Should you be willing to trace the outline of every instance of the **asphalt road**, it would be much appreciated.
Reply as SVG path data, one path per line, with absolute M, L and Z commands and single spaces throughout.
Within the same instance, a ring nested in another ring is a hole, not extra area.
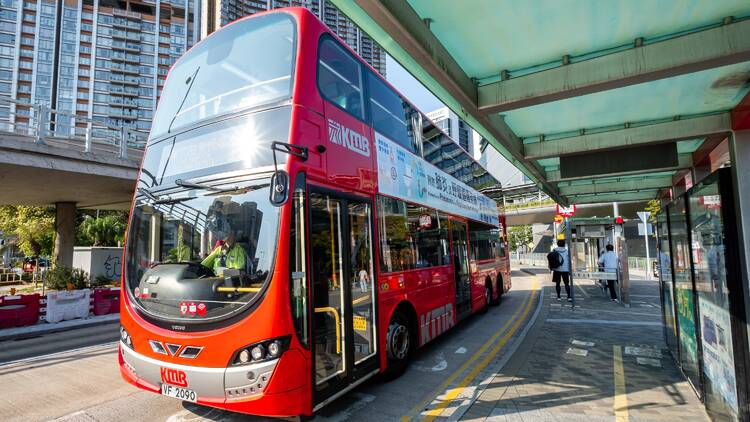
M 256 421 L 265 419 L 206 408 L 137 389 L 121 380 L 116 357 L 117 323 L 0 343 L 0 419 L 7 421 L 33 421 L 48 420 L 71 421 Z M 486 314 L 471 317 L 418 351 L 406 373 L 394 381 L 371 380 L 321 410 L 316 417 L 315 421 L 340 421 L 347 420 L 368 421 L 401 420 L 405 417 L 417 420 L 439 415 L 453 419 L 458 418 L 481 390 L 483 382 L 506 361 L 536 309 L 539 285 L 533 278 L 514 271 L 513 288 L 504 298 L 501 306 L 492 309 Z

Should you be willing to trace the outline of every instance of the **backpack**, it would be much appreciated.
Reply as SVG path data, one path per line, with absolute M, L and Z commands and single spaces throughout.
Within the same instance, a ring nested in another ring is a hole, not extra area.
M 555 270 L 553 269 L 558 268 L 563 265 L 564 259 L 562 255 L 556 249 L 547 254 L 548 266 L 550 270 Z

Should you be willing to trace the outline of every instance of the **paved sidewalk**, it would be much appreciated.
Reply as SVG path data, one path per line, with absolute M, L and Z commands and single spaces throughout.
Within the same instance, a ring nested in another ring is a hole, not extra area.
M 569 302 L 557 302 L 548 271 L 525 267 L 524 271 L 537 274 L 544 287 L 542 309 L 537 321 L 519 348 L 464 415 L 461 420 L 512 421 L 613 421 L 692 421 L 709 420 L 703 406 L 668 354 L 663 339 L 658 288 L 655 281 L 631 279 L 631 307 L 627 308 L 609 300 L 591 280 L 578 280 L 575 287 L 576 307 L 574 311 Z

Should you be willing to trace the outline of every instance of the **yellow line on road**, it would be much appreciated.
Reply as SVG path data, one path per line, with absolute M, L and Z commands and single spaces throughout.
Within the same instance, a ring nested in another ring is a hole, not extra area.
M 484 353 L 514 321 L 524 309 L 522 305 L 499 330 L 476 351 L 468 360 L 449 376 L 430 394 L 427 401 L 421 401 L 415 406 L 405 415 L 401 417 L 401 422 L 407 422 L 411 420 L 411 415 L 417 415 L 421 412 L 425 405 L 428 405 L 439 392 L 443 391 L 452 384 L 461 373 L 462 373 Z M 537 288 L 537 284 L 535 281 L 526 303 L 531 303 L 535 292 Z
M 480 362 L 472 368 L 472 369 L 455 387 L 447 391 L 443 399 L 432 409 L 426 412 L 426 417 L 421 420 L 429 422 L 433 420 L 441 414 L 450 403 L 457 398 L 460 394 L 492 360 L 502 348 L 519 329 L 532 308 L 533 303 L 534 293 L 538 287 L 538 283 L 534 281 L 531 289 L 531 293 L 520 317 L 511 319 L 514 323 L 511 327 L 500 340 Z
M 622 351 L 621 346 L 615 345 L 613 347 L 614 373 L 614 385 L 615 389 L 614 406 L 613 404 L 616 422 L 625 422 L 629 421 L 628 410 L 627 397 L 624 370 L 622 358 Z

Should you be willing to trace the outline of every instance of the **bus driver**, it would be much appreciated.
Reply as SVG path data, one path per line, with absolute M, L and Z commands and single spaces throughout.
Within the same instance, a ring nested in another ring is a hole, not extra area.
M 220 245 L 217 246 L 200 264 L 213 270 L 216 275 L 221 276 L 225 269 L 233 269 L 245 271 L 246 267 L 246 258 L 244 249 L 236 242 L 236 234 L 231 228 L 228 234 Z

